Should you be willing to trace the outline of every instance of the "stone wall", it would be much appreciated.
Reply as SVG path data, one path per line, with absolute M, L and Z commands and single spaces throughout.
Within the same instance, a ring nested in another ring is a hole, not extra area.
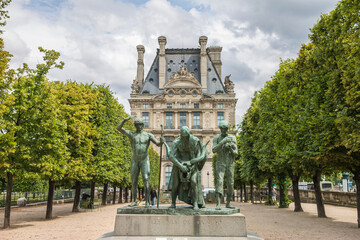
M 357 202 L 356 201 L 356 192 L 348 192 L 326 191 L 322 191 L 323 202 L 327 204 L 342 206 L 352 207 L 356 207 Z M 316 203 L 315 190 L 299 190 L 300 197 L 301 203 Z M 254 201 L 257 202 L 261 201 L 266 201 L 266 194 L 267 188 L 261 188 L 258 190 L 254 185 Z M 239 202 L 240 191 L 235 189 L 234 194 L 234 200 Z M 293 201 L 294 200 L 293 195 L 293 191 L 290 189 L 288 189 L 288 198 Z M 251 187 L 247 186 L 247 196 L 250 200 L 250 188 Z M 277 201 L 280 195 L 279 189 L 276 189 L 277 193 Z
M 324 203 L 329 204 L 344 206 L 347 206 L 356 207 L 356 193 L 351 192 L 344 192 L 326 191 L 322 191 L 322 195 Z M 306 202 L 315 203 L 316 201 L 315 195 L 315 191 L 311 190 L 299 190 L 299 191 L 301 202 Z M 289 199 L 293 200 L 293 191 L 288 189 L 288 193 Z

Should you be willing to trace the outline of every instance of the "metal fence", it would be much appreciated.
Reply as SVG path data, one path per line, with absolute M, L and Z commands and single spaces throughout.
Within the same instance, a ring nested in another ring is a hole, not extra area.
M 26 198 L 26 202 L 27 204 L 39 202 L 47 201 L 48 193 L 48 191 L 34 191 L 32 192 L 12 192 L 11 197 L 11 205 L 16 205 L 19 198 Z M 54 193 L 54 200 L 70 199 L 74 198 L 75 194 L 75 189 L 70 189 L 72 190 L 55 190 Z M 6 192 L 4 192 L 0 194 L 0 207 L 4 207 L 5 206 L 6 198 Z M 81 189 L 81 194 L 85 192 L 85 193 L 90 194 L 90 190 L 89 188 L 87 189 Z

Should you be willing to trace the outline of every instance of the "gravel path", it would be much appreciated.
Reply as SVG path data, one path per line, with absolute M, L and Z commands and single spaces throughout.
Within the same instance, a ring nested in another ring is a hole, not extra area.
M 328 218 L 318 218 L 317 215 L 316 204 L 302 203 L 302 205 L 304 212 L 293 212 L 294 208 L 292 203 L 288 209 L 280 209 L 275 206 L 266 206 L 263 204 L 237 203 L 233 205 L 239 206 L 241 210 L 240 211 L 245 215 L 247 224 L 247 229 L 256 233 L 265 239 L 324 239 L 328 240 L 351 239 L 360 239 L 360 230 L 357 226 L 356 208 L 340 207 L 339 206 L 325 205 L 325 210 Z
M 304 211 L 303 213 L 294 213 L 292 204 L 289 209 L 280 209 L 274 206 L 266 206 L 262 204 L 238 203 L 234 203 L 246 217 L 247 226 L 248 230 L 253 231 L 265 239 L 360 239 L 360 229 L 357 228 L 356 219 L 356 209 L 326 205 L 326 213 L 328 218 L 323 219 L 316 216 L 316 204 L 302 204 Z M 122 204 L 109 205 L 92 211 L 88 210 L 77 213 L 72 213 L 72 204 L 63 204 L 59 205 L 54 205 L 54 209 L 53 213 L 54 219 L 46 221 L 45 216 L 46 206 L 38 206 L 12 209 L 11 216 L 11 229 L 0 230 L 0 239 L 4 240 L 31 239 L 67 239 L 96 239 L 107 233 L 112 232 L 115 221 L 116 209 L 126 205 Z M 4 210 L 0 210 L 0 214 L 1 228 L 4 215 Z

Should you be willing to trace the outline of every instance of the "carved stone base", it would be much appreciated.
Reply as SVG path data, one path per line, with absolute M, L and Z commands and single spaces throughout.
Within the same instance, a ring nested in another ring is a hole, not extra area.
M 240 213 L 236 213 L 229 215 L 179 215 L 157 214 L 126 214 L 117 214 L 115 223 L 114 236 L 162 236 L 167 237 L 165 236 L 210 237 L 247 237 L 247 233 L 245 220 L 245 216 Z

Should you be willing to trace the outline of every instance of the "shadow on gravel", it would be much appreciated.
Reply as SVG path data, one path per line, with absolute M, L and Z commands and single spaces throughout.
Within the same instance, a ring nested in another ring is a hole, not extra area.
M 10 226 L 11 229 L 21 228 L 26 227 L 33 226 L 30 222 L 43 221 L 50 221 L 54 220 L 58 218 L 65 217 L 70 215 L 79 214 L 86 212 L 86 210 L 80 209 L 80 212 L 72 212 L 72 203 L 68 204 L 57 205 L 53 207 L 53 218 L 49 220 L 45 219 L 46 211 L 46 206 L 30 206 L 19 208 L 11 209 Z M 4 210 L 0 210 L 0 220 L 4 220 Z M 0 230 L 4 230 L 3 227 L 3 221 L 0 225 Z

